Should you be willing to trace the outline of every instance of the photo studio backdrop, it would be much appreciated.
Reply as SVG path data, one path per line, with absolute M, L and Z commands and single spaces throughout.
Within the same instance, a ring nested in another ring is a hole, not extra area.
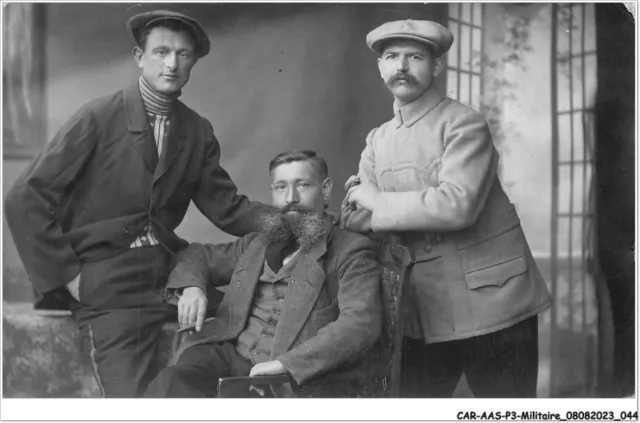
M 345 179 L 355 171 L 369 130 L 392 117 L 392 98 L 379 77 L 375 55 L 365 44 L 365 34 L 385 21 L 408 18 L 433 20 L 448 26 L 456 37 L 445 70 L 436 81 L 437 89 L 485 114 L 501 157 L 499 177 L 521 217 L 523 228 L 555 300 L 553 308 L 541 315 L 539 396 L 598 396 L 597 384 L 611 375 L 612 360 L 611 305 L 604 298 L 597 257 L 596 156 L 596 109 L 599 66 L 598 37 L 614 36 L 611 22 L 596 22 L 595 4 L 498 4 L 494 3 L 368 4 L 132 4 L 126 3 L 58 4 L 7 4 L 3 12 L 3 188 L 5 193 L 33 156 L 83 102 L 111 93 L 137 80 L 139 73 L 132 56 L 133 42 L 124 25 L 130 15 L 165 7 L 198 18 L 212 39 L 212 50 L 194 68 L 181 100 L 211 121 L 222 148 L 222 164 L 246 196 L 269 203 L 268 160 L 287 148 L 311 148 L 327 159 L 336 188 L 329 208 L 338 212 Z M 4 221 L 3 301 L 30 301 L 31 291 Z M 221 242 L 233 239 L 212 226 L 193 206 L 177 232 L 188 241 Z M 469 395 L 462 383 L 457 395 Z

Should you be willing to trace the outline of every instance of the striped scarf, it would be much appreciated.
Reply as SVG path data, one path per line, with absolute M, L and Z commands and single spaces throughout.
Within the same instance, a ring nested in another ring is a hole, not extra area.
M 139 86 L 145 109 L 150 114 L 166 116 L 170 114 L 174 104 L 177 99 L 181 94 L 181 91 L 171 95 L 162 94 L 156 90 L 145 80 L 143 76 L 140 76 L 139 82 Z

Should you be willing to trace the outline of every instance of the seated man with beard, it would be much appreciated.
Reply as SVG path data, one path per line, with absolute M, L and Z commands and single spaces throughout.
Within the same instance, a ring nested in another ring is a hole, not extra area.
M 333 186 L 325 161 L 310 150 L 285 152 L 275 157 L 269 164 L 273 203 L 280 211 L 263 217 L 261 232 L 250 234 L 228 244 L 192 244 L 178 254 L 177 263 L 169 278 L 167 293 L 169 299 L 177 297 L 180 326 L 196 325 L 190 344 L 179 357 L 176 364 L 163 370 L 150 385 L 146 395 L 150 397 L 214 397 L 219 377 L 289 374 L 300 385 L 337 368 L 347 368 L 373 346 L 381 333 L 383 311 L 380 294 L 380 268 L 372 242 L 367 237 L 335 227 L 326 210 Z M 229 285 L 215 319 L 203 324 L 207 302 L 206 292 L 223 285 Z

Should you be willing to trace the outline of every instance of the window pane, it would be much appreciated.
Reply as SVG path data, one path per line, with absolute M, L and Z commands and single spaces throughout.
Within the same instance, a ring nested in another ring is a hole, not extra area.
M 474 25 L 481 26 L 482 26 L 482 3 L 474 3 L 473 6 L 473 21 Z
M 468 70 L 470 69 L 470 65 L 471 33 L 469 25 L 462 25 L 459 45 L 461 50 L 461 59 L 460 63 L 461 69 Z
M 583 108 L 583 101 L 582 66 L 582 57 L 577 57 L 572 60 L 572 89 L 573 97 L 572 95 L 574 109 L 579 109 Z
M 471 106 L 475 111 L 480 111 L 481 93 L 481 78 L 478 76 L 472 76 L 472 99 Z
M 570 114 L 563 114 L 558 116 L 558 133 L 559 131 L 558 147 L 559 161 L 566 161 L 570 160 L 571 150 L 571 139 Z
M 557 241 L 558 255 L 563 258 L 567 258 L 568 250 L 569 229 L 570 219 L 561 216 L 558 220 L 558 236 Z M 559 270 L 558 268 L 559 274 L 558 275 L 560 279 L 558 289 L 561 285 L 565 291 L 567 290 L 568 269 L 563 265 Z M 563 310 L 566 314 L 566 307 L 560 307 L 560 310 Z
M 469 3 L 462 3 L 461 6 L 462 10 L 461 15 L 461 20 L 467 23 L 471 23 L 471 4 Z
M 581 257 L 583 244 L 582 241 L 582 218 L 578 217 L 574 217 L 572 220 L 572 232 L 571 253 L 574 262 Z M 577 279 L 580 277 L 580 273 L 578 269 L 573 270 L 574 285 L 574 289 L 576 289 L 581 285 Z
M 558 111 L 570 111 L 570 105 L 571 93 L 569 85 L 569 69 L 568 62 L 559 60 L 557 64 L 557 99 Z
M 560 258 L 567 259 L 569 252 L 569 233 L 572 220 L 567 217 L 560 217 L 558 220 L 558 254 Z M 568 288 L 568 272 L 569 270 L 566 265 L 566 261 L 565 260 L 558 270 L 560 274 L 562 274 L 563 281 L 562 282 L 565 293 Z M 566 313 L 566 307 L 561 307 L 561 309 L 565 309 Z
M 574 150 L 573 154 L 574 160 L 583 160 L 584 156 L 584 131 L 582 117 L 583 113 L 579 111 L 574 113 L 573 114 L 573 129 L 574 133 L 573 140 Z
M 573 177 L 574 181 L 573 192 L 573 209 L 574 213 L 582 213 L 584 204 L 584 199 L 585 195 L 584 191 L 584 182 L 585 174 L 584 176 L 585 167 L 581 164 L 576 164 L 574 167 L 574 172 Z
M 594 144 L 595 130 L 594 123 L 595 119 L 594 117 L 594 113 L 590 112 L 585 112 L 584 119 L 583 136 L 584 134 L 584 143 L 586 147 L 585 152 L 585 160 L 592 160 L 594 157 Z
M 482 41 L 482 34 L 481 30 L 473 28 L 472 47 L 473 51 L 472 60 L 472 69 L 474 72 L 481 73 L 481 64 L 482 56 L 481 58 L 482 49 L 481 45 Z
M 458 72 L 456 71 L 451 71 L 451 70 L 447 72 L 447 96 L 448 96 L 454 99 L 458 99 L 457 90 L 458 76 Z
M 583 4 L 579 4 L 575 3 L 577 4 L 572 4 L 573 23 L 573 27 L 571 37 L 572 48 L 573 54 L 578 54 L 583 51 L 582 44 L 582 10 L 584 6 Z
M 459 4 L 457 3 L 450 3 L 449 6 L 449 16 L 454 19 L 459 19 Z
M 570 165 L 560 165 L 558 171 L 559 182 L 558 189 L 558 207 L 559 213 L 568 213 L 569 209 L 571 182 Z
M 449 22 L 449 28 L 454 36 L 454 40 L 452 45 L 447 55 L 447 62 L 449 66 L 456 67 L 458 66 L 458 46 L 459 42 L 458 37 L 458 31 L 459 25 L 454 22 Z
M 583 241 L 582 224 L 583 224 L 581 217 L 574 218 L 572 236 L 573 234 L 572 245 L 572 252 L 574 259 L 582 255 Z M 578 278 L 580 275 L 578 270 L 574 270 L 574 277 Z M 579 286 L 577 281 L 573 283 Z
M 595 18 L 594 14 L 595 4 L 593 3 L 585 4 L 586 8 L 585 27 L 585 51 L 596 51 L 596 39 Z
M 470 105 L 470 75 L 466 73 L 462 73 L 459 75 L 460 79 L 460 90 L 458 100 L 462 103 Z
M 559 155 L 558 159 L 561 161 L 581 161 L 584 157 L 584 135 L 582 117 L 582 112 L 576 112 L 572 114 L 563 114 L 558 117 L 558 124 L 559 134 L 558 147 Z M 571 126 L 571 118 L 573 118 L 573 126 Z
M 566 5 L 560 5 L 558 8 L 558 12 L 557 17 L 558 21 L 557 32 L 558 49 L 557 51 L 558 55 L 562 57 L 567 55 L 569 51 L 569 38 L 571 18 L 570 17 L 569 10 Z

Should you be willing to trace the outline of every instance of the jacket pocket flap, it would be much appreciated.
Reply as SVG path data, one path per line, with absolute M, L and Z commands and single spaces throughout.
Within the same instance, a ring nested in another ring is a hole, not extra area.
M 525 257 L 521 255 L 498 264 L 466 273 L 466 280 L 470 289 L 475 289 L 486 286 L 492 286 L 501 287 L 512 277 L 525 273 L 527 269 L 527 263 Z

